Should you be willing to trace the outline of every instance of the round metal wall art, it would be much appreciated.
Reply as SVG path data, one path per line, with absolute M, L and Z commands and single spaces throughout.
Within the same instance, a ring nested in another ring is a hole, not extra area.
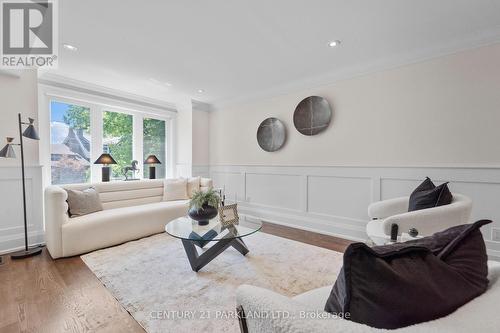
M 328 126 L 331 120 L 332 114 L 332 110 L 328 102 L 325 98 L 317 96 L 311 96 L 302 100 L 296 107 L 293 118 L 295 128 L 302 134 L 310 136 L 315 135 L 325 130 Z
M 270 117 L 264 120 L 259 126 L 257 132 L 257 140 L 259 145 L 264 151 L 269 152 L 273 152 L 278 150 L 282 147 L 285 142 L 286 138 L 286 129 L 283 123 L 279 119 Z

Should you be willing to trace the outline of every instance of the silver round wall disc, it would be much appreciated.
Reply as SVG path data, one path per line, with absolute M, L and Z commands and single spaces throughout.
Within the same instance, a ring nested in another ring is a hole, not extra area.
M 331 120 L 332 114 L 332 110 L 328 102 L 325 98 L 317 96 L 311 96 L 302 100 L 296 107 L 293 118 L 295 128 L 302 134 L 310 136 L 315 135 L 325 130 L 328 126 Z
M 279 119 L 275 118 L 266 118 L 260 125 L 257 131 L 257 140 L 260 147 L 265 151 L 269 152 L 273 152 L 278 150 L 282 147 L 285 142 L 286 138 L 286 129 L 283 123 Z

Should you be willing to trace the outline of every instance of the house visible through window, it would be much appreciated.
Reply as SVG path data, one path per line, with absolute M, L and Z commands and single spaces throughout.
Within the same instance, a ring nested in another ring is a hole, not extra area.
M 50 123 L 51 137 L 51 168 L 52 184 L 86 183 L 90 181 L 90 152 L 91 148 L 90 125 L 90 109 L 82 106 L 53 101 L 51 103 L 51 119 Z

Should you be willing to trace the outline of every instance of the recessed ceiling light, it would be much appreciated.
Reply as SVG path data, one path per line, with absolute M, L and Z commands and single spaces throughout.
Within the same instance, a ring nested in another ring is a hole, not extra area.
M 68 44 L 64 43 L 66 44 L 63 44 L 63 47 L 68 50 L 73 51 L 77 51 L 78 49 L 78 48 L 72 45 Z
M 330 41 L 328 44 L 328 46 L 332 48 L 340 45 L 341 43 L 341 41 L 339 40 L 332 40 L 334 41 Z
M 203 89 L 198 89 L 197 92 L 199 93 L 203 93 L 206 91 Z

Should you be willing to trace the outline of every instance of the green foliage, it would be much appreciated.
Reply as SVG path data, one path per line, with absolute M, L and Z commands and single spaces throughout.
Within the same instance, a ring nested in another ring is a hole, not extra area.
M 105 111 L 103 114 L 103 130 L 104 138 L 119 138 L 118 142 L 114 144 L 108 144 L 109 152 L 113 157 L 118 164 L 112 166 L 113 177 L 121 177 L 123 168 L 130 165 L 133 158 L 132 139 L 133 141 L 133 117 L 129 114 Z
M 76 105 L 70 105 L 63 118 L 64 122 L 74 129 L 82 129 L 85 131 L 89 131 L 90 127 L 90 110 L 89 108 Z
M 208 205 L 217 208 L 220 200 L 218 192 L 213 189 L 210 189 L 206 191 L 198 191 L 194 192 L 193 196 L 190 201 L 189 203 L 189 207 L 190 209 L 194 207 L 197 210 L 203 209 L 203 205 L 207 204 Z
M 118 164 L 112 166 L 113 177 L 121 177 L 123 168 L 130 165 L 133 158 L 133 118 L 130 114 L 106 111 L 103 114 L 103 134 L 105 139 L 120 138 L 117 143 L 108 145 L 109 151 Z M 152 154 L 156 155 L 164 165 L 166 161 L 165 150 L 165 121 L 161 120 L 145 118 L 143 122 L 144 148 L 144 157 Z M 75 129 L 82 129 L 85 131 L 90 131 L 90 112 L 89 108 L 76 105 L 70 105 L 64 116 L 64 122 Z M 165 165 L 161 167 L 157 167 L 157 178 L 164 177 Z M 144 168 L 144 176 L 148 177 L 149 168 Z
M 156 155 L 157 157 L 163 165 L 161 166 L 157 165 L 157 177 L 162 178 L 166 175 L 164 174 L 166 158 L 165 160 L 165 121 L 161 120 L 154 119 L 148 118 L 143 118 L 143 144 L 144 158 L 150 155 Z M 149 168 L 145 167 L 144 170 L 144 177 L 149 177 Z

